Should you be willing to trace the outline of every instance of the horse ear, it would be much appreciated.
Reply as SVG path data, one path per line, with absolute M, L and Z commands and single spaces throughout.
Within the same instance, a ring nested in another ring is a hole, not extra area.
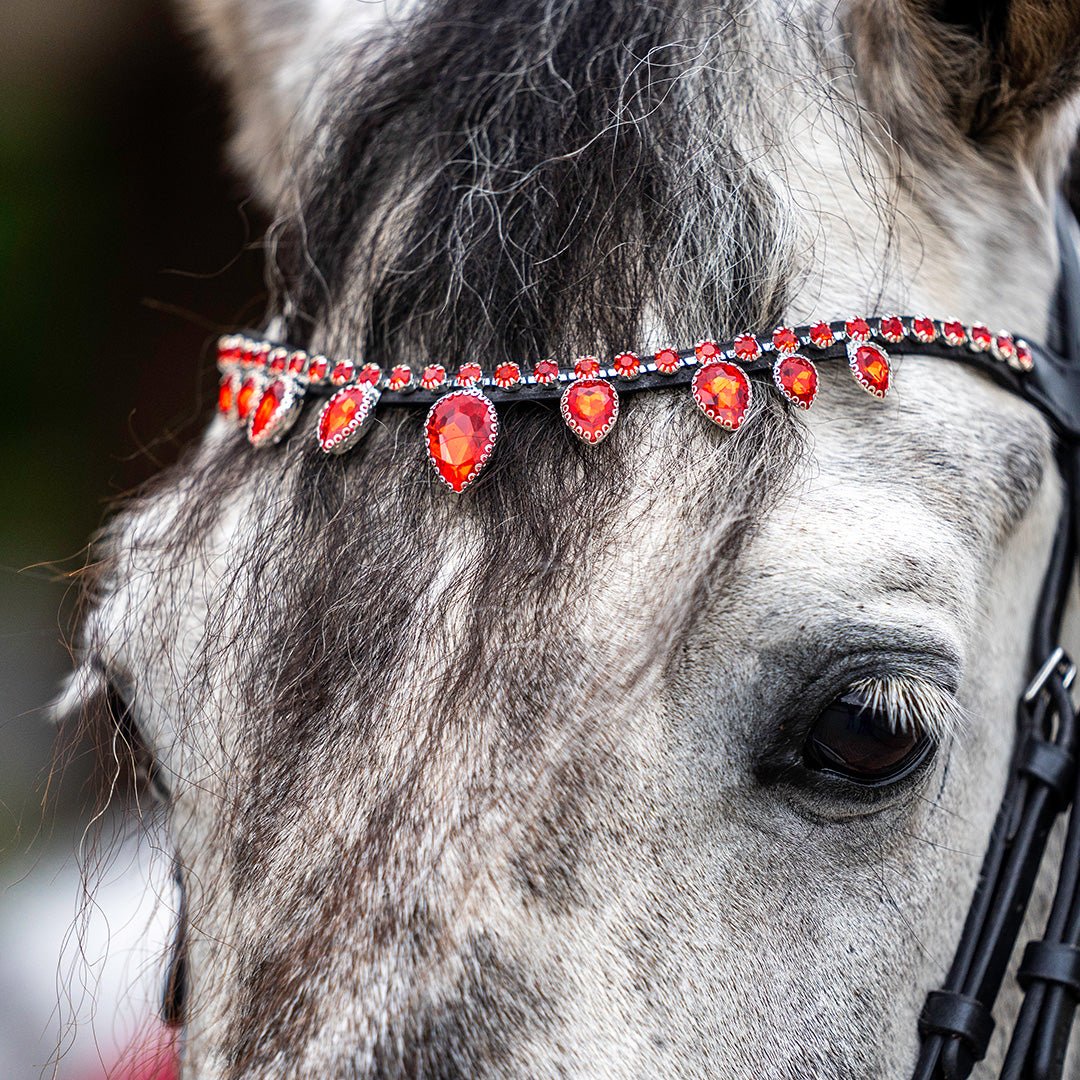
M 854 0 L 853 37 L 856 65 L 876 110 L 887 118 L 898 141 L 915 154 L 946 150 L 943 138 L 953 131 L 984 147 L 1018 139 L 1023 149 L 1034 150 L 1046 137 L 1069 130 L 1064 138 L 1072 139 L 1076 116 L 1070 107 L 1080 89 L 1080 4 L 1075 0 L 986 0 L 980 3 L 961 0 Z
M 382 5 L 357 4 L 354 0 L 182 0 L 190 24 L 208 43 L 212 57 L 227 82 L 235 123 L 231 149 L 234 162 L 248 174 L 256 192 L 270 207 L 276 204 L 285 181 L 290 140 L 307 134 L 297 129 L 320 76 L 328 69 L 327 55 L 344 41 L 356 40 L 373 20 L 371 9 Z

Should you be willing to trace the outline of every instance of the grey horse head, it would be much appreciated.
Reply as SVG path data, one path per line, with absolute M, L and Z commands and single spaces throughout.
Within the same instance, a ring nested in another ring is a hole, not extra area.
M 885 403 L 834 377 L 805 415 L 764 391 L 738 433 L 720 432 L 671 391 L 636 395 L 603 445 L 582 447 L 545 405 L 505 408 L 498 451 L 482 478 L 460 498 L 445 491 L 423 460 L 420 412 L 385 408 L 361 448 L 335 459 L 317 451 L 307 412 L 283 445 L 257 454 L 220 418 L 184 460 L 117 515 L 102 537 L 68 703 L 85 699 L 107 740 L 112 719 L 93 707 L 116 695 L 169 795 L 169 826 L 188 894 L 185 1076 L 221 1080 L 267 1077 L 899 1077 L 912 1067 L 919 1005 L 950 964 L 1005 779 L 1030 622 L 1061 499 L 1048 427 L 1037 412 L 967 367 L 941 359 L 899 357 Z M 570 356 L 871 312 L 927 310 L 1044 337 L 1057 263 L 1051 208 L 1075 134 L 1080 18 L 1071 5 L 918 3 L 914 0 L 730 4 L 457 0 L 383 5 L 330 0 L 192 0 L 237 105 L 233 158 L 276 220 L 267 241 L 275 326 L 305 348 L 405 363 Z M 808 748 L 852 693 L 868 705 L 869 741 L 922 749 L 917 765 L 874 787 L 821 765 Z

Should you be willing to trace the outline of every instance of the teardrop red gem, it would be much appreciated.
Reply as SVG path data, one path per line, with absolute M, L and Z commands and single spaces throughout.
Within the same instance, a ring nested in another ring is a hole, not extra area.
M 798 353 L 777 360 L 773 368 L 774 381 L 784 396 L 800 408 L 807 409 L 812 405 L 818 390 L 818 375 L 816 367 L 810 360 Z
M 428 456 L 439 475 L 455 492 L 460 492 L 474 481 L 490 456 L 498 433 L 498 417 L 493 403 L 480 391 L 472 389 L 452 392 L 439 399 L 430 409 L 425 422 L 425 433 Z
M 251 421 L 250 438 L 256 441 L 266 430 L 285 397 L 285 387 L 283 381 L 278 379 L 271 382 L 263 392 L 257 404 Z
M 236 393 L 236 376 L 232 374 L 226 374 L 220 379 L 218 398 L 218 410 L 223 416 L 230 414 L 234 405 Z
M 378 394 L 369 384 L 363 383 L 344 388 L 336 392 L 323 407 L 317 423 L 317 438 L 321 449 L 327 453 L 341 453 L 354 444 L 365 430 L 365 424 L 377 400 Z
M 596 444 L 607 436 L 617 419 L 619 410 L 618 395 L 612 383 L 600 378 L 580 378 L 564 391 L 560 405 L 563 418 L 574 433 L 586 442 Z
M 242 384 L 236 396 L 236 404 L 237 416 L 242 422 L 247 420 L 255 403 L 254 398 L 257 387 L 257 377 L 249 376 Z
M 871 343 L 863 343 L 852 349 L 849 355 L 849 363 L 855 379 L 869 394 L 883 399 L 889 391 L 890 381 L 890 365 L 887 353 L 879 347 Z
M 751 387 L 745 372 L 737 365 L 725 362 L 715 362 L 703 366 L 695 373 L 691 388 L 695 402 L 705 415 L 717 424 L 730 430 L 736 430 L 742 423 L 750 404 L 751 396 Z

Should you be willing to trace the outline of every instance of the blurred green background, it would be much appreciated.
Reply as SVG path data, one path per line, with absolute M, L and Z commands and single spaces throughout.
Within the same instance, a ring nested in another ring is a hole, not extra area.
M 204 421 L 215 384 L 210 345 L 219 330 L 261 318 L 264 300 L 258 239 L 265 225 L 224 165 L 225 120 L 222 94 L 171 6 L 152 0 L 4 0 L 0 19 L 0 324 L 4 368 L 0 428 L 0 904 L 12 870 L 49 842 L 68 846 L 79 827 L 84 779 L 77 765 L 41 807 L 54 739 L 43 710 L 70 666 L 65 644 L 72 604 L 70 573 L 85 560 L 84 546 L 113 501 L 171 459 Z

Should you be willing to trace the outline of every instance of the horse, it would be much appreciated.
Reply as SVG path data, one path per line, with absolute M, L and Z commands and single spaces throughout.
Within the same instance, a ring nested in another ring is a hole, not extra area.
M 424 463 L 421 414 L 381 406 L 362 445 L 342 456 L 319 452 L 309 411 L 280 445 L 256 452 L 219 416 L 180 461 L 114 514 L 95 544 L 73 674 L 58 711 L 79 713 L 107 751 L 131 752 L 163 795 L 186 902 L 173 983 L 183 982 L 183 1076 L 211 1080 L 307 1077 L 899 1077 L 913 1068 L 920 1006 L 951 962 L 1007 777 L 1029 632 L 1063 497 L 1046 418 L 968 366 L 895 351 L 890 396 L 874 402 L 851 379 L 826 378 L 811 412 L 759 388 L 746 425 L 727 433 L 687 408 L 675 391 L 634 395 L 602 445 L 583 445 L 543 402 L 499 407 L 500 442 L 482 476 L 457 496 Z M 1046 337 L 1059 257 L 1053 211 L 1080 117 L 1080 12 L 1067 3 L 894 0 L 672 0 L 448 0 L 360 5 L 341 0 L 187 0 L 190 25 L 208 45 L 234 104 L 231 161 L 269 212 L 267 335 L 322 353 L 412 366 L 610 353 L 865 313 L 927 311 Z M 980 1076 L 1001 1065 L 1007 1024 L 998 1025 Z M 1020 989 L 1008 983 L 997 1015 L 1014 1014 Z M 1064 644 L 1079 645 L 1071 597 Z M 1045 911 L 1050 883 L 1042 879 L 1032 911 Z

